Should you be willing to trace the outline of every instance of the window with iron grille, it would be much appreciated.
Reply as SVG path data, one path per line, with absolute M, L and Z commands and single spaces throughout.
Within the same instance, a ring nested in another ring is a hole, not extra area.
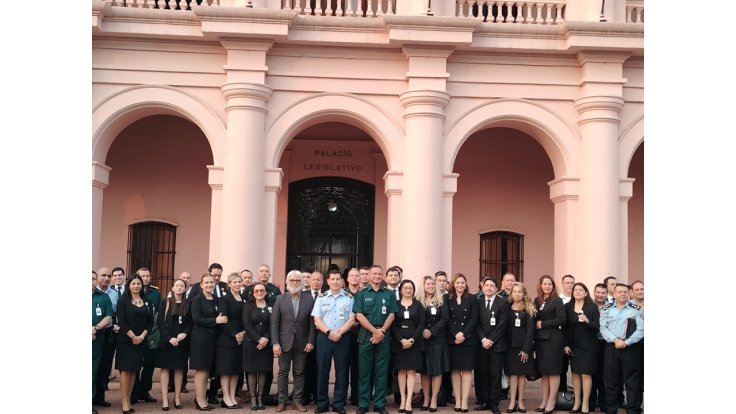
M 129 226 L 128 256 L 128 273 L 132 274 L 141 267 L 147 267 L 151 272 L 152 279 L 151 283 L 156 286 L 163 292 L 168 292 L 173 283 L 176 236 L 176 226 L 161 222 L 147 221 L 133 224 Z
M 523 235 L 516 233 L 504 231 L 495 231 L 485 233 L 480 235 L 480 277 L 487 275 L 495 276 L 499 281 L 506 272 L 510 272 L 514 274 L 519 281 L 523 281 Z

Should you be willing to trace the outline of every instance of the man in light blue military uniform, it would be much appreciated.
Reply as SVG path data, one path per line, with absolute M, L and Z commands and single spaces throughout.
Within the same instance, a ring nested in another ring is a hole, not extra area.
M 312 315 L 318 332 L 316 340 L 317 384 L 317 408 L 313 411 L 318 414 L 329 411 L 329 399 L 328 394 L 329 374 L 333 357 L 335 366 L 335 383 L 332 410 L 339 414 L 345 414 L 348 378 L 348 368 L 350 353 L 350 335 L 347 334 L 355 322 L 355 315 L 352 310 L 353 306 L 353 295 L 342 289 L 342 278 L 339 270 L 331 270 L 327 277 L 330 290 L 319 295 L 312 311 Z
M 641 408 L 643 395 L 643 373 L 640 361 L 643 352 L 642 341 L 644 334 L 644 324 L 641 310 L 639 306 L 628 301 L 628 285 L 617 283 L 614 290 L 615 302 L 604 306 L 600 318 L 600 333 L 606 342 L 604 369 L 606 392 L 606 399 L 609 403 L 607 407 L 607 414 L 616 414 L 618 407 L 613 402 L 618 400 L 622 385 L 626 386 L 626 408 L 627 414 L 638 414 L 642 412 Z

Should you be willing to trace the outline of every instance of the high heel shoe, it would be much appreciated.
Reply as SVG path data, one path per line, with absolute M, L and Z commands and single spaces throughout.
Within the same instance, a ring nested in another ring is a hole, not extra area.
M 555 409 L 554 408 L 548 411 L 547 410 L 543 411 L 543 414 L 551 414 L 555 412 Z
M 437 412 L 437 408 L 435 407 L 430 407 L 429 406 L 428 411 L 432 413 L 436 413 Z
M 461 412 L 461 408 L 457 407 L 454 407 L 454 411 L 457 412 Z
M 203 407 L 200 406 L 195 397 L 195 406 L 196 410 L 201 411 L 210 411 L 213 409 L 212 406 L 208 405 L 206 405 Z
M 398 413 L 403 413 L 401 414 L 405 413 L 406 410 L 402 408 L 399 408 L 398 411 Z
M 427 406 L 421 406 L 420 411 L 426 411 L 430 408 Z
M 528 411 L 524 408 L 517 408 L 518 412 L 524 414 Z
M 162 411 L 169 411 L 169 407 L 167 406 L 165 407 L 163 406 L 161 407 Z
M 569 411 L 569 413 L 574 414 L 581 413 L 581 411 L 578 407 L 578 409 L 573 409 Z
M 460 411 L 463 413 L 468 413 L 469 409 L 465 408 L 467 409 L 461 409 Z
M 175 409 L 181 409 L 183 408 L 181 404 L 179 404 L 175 403 L 174 406 Z
M 539 407 L 534 410 L 536 412 L 544 412 L 545 410 L 545 408 L 543 407 Z
M 508 407 L 506 410 L 506 413 L 514 413 L 518 411 L 516 406 L 512 407 Z

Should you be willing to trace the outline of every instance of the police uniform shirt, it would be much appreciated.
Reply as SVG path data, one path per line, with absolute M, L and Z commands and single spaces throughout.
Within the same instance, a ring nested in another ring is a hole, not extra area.
M 117 292 L 113 287 L 113 285 L 109 285 L 107 289 L 103 291 L 98 285 L 97 289 L 108 295 L 112 303 L 112 307 L 114 313 L 115 312 L 117 308 L 117 304 L 119 299 L 119 296 Z
M 330 290 L 319 295 L 314 305 L 311 315 L 314 317 L 319 317 L 326 326 L 328 330 L 336 330 L 340 328 L 354 315 L 353 310 L 353 305 L 354 301 L 352 295 L 349 296 L 342 288 L 337 295 L 333 294 Z
M 627 302 L 623 308 L 619 308 L 614 304 L 608 304 L 603 307 L 600 317 L 600 332 L 604 340 L 612 344 L 617 339 L 623 339 L 627 346 L 634 344 L 642 340 L 644 335 L 644 324 L 641 311 L 638 305 Z M 634 325 L 628 323 L 630 319 L 635 321 L 635 328 L 634 332 L 628 332 Z
M 503 289 L 501 289 L 495 294 L 498 296 L 505 299 L 508 299 L 509 295 L 510 294 Z
M 98 324 L 103 319 L 107 316 L 113 317 L 112 303 L 108 295 L 96 288 L 92 293 L 92 325 L 94 326 Z M 98 335 L 95 340 L 100 339 L 103 337 Z
M 389 315 L 398 311 L 397 301 L 393 292 L 384 287 L 380 287 L 378 290 L 374 290 L 372 286 L 368 286 L 356 295 L 354 299 L 353 308 L 354 313 L 362 313 L 366 318 L 370 324 L 380 329 Z M 358 343 L 366 343 L 372 335 L 368 330 L 361 326 L 358 338 Z

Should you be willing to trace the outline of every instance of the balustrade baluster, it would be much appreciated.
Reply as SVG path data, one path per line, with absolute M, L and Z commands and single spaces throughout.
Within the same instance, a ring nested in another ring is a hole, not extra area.
M 555 23 L 560 24 L 562 24 L 564 21 L 563 13 L 565 5 L 560 3 L 556 5 L 557 13 Z
M 626 5 L 626 22 L 628 23 L 633 22 L 632 18 L 632 14 L 634 7 Z
M 388 0 L 388 3 L 387 10 L 386 14 L 394 14 L 394 9 L 393 11 L 394 5 L 394 1 L 392 0 Z
M 375 16 L 375 12 L 373 6 L 373 0 L 367 0 L 367 11 L 366 16 L 369 17 L 373 17 Z
M 551 23 L 551 10 L 548 4 L 545 4 L 544 7 L 545 10 L 544 19 L 542 23 L 545 24 Z
M 376 15 L 379 16 L 383 15 L 383 0 L 377 0 L 377 6 Z
M 322 6 L 322 1 L 324 0 L 315 0 L 315 14 L 319 16 L 322 16 L 324 13 L 324 9 Z M 326 0 L 328 1 L 330 0 Z
M 337 8 L 336 13 L 335 11 L 336 16 L 344 16 L 343 5 L 343 1 L 345 0 L 337 0 Z M 350 0 L 346 0 L 348 1 Z

